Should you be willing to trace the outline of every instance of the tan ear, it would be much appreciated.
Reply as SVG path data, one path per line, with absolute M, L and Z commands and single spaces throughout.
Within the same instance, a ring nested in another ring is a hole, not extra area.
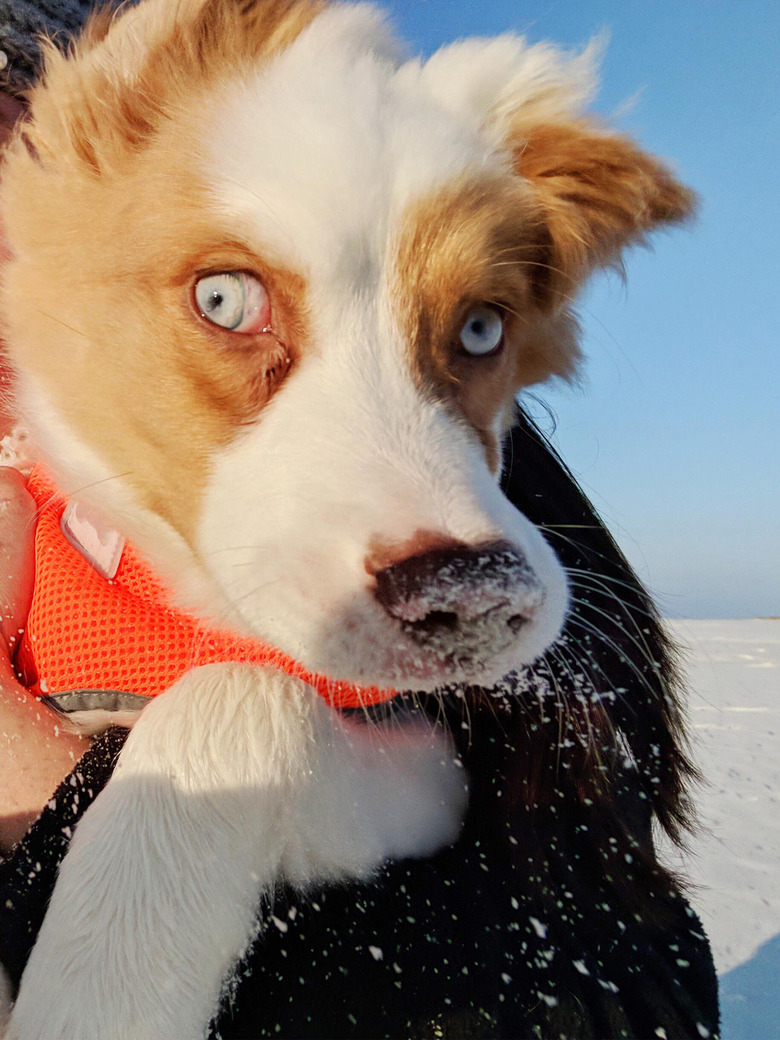
M 530 45 L 522 38 L 509 34 L 490 40 L 466 40 L 441 49 L 423 65 L 411 62 L 406 74 L 417 75 L 439 104 L 481 129 L 496 147 L 510 150 L 516 171 L 533 186 L 537 203 L 538 301 L 549 309 L 565 304 L 594 267 L 619 265 L 622 248 L 643 241 L 648 233 L 663 225 L 681 222 L 692 213 L 695 197 L 661 162 L 640 150 L 630 139 L 611 132 L 583 112 L 588 101 L 595 94 L 598 65 L 606 40 L 597 37 L 580 53 L 567 53 L 547 43 Z
M 540 208 L 540 233 L 541 258 L 536 281 L 539 301 L 552 308 L 570 302 L 572 294 L 595 267 L 620 266 L 621 251 L 627 246 L 643 242 L 649 233 L 665 225 L 681 223 L 693 213 L 696 195 L 681 183 L 662 162 L 639 149 L 629 138 L 608 132 L 590 119 L 582 118 L 526 125 L 514 124 L 507 138 L 516 171 L 532 185 Z

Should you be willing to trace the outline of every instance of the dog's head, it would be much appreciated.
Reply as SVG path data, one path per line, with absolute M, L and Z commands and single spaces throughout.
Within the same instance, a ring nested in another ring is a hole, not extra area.
M 571 300 L 592 268 L 616 262 L 623 247 L 689 212 L 691 196 L 659 162 L 581 113 L 592 85 L 592 54 L 574 57 L 509 36 L 447 46 L 426 62 L 404 60 L 374 8 L 304 0 L 146 0 L 117 17 L 98 19 L 72 56 L 49 52 L 45 82 L 32 95 L 31 117 L 9 154 L 1 201 L 13 258 L 5 270 L 3 306 L 22 408 L 66 491 L 86 490 L 178 586 L 182 602 L 261 635 L 316 670 L 341 678 L 421 689 L 452 681 L 490 682 L 539 654 L 559 633 L 568 599 L 563 570 L 536 529 L 498 491 L 502 444 L 521 388 L 551 376 L 569 376 L 578 358 Z

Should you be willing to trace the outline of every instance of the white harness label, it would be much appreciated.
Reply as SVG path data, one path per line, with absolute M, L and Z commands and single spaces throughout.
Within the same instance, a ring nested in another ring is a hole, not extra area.
M 125 539 L 119 532 L 105 524 L 97 512 L 82 503 L 71 500 L 64 511 L 61 521 L 61 529 L 65 537 L 105 579 L 112 580 L 116 575 L 125 545 Z

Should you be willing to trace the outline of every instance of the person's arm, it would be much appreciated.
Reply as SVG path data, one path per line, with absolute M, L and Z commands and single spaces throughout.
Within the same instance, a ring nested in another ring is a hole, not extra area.
M 88 740 L 67 730 L 59 716 L 35 700 L 16 680 L 10 656 L 24 626 L 32 592 L 32 539 L 35 517 L 34 503 L 26 491 L 24 478 L 14 469 L 0 467 L 0 851 L 7 851 L 17 843 L 40 814 L 54 790 L 89 746 Z

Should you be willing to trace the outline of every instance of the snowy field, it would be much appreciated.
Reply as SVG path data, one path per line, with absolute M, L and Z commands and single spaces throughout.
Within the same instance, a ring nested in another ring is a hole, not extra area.
M 673 635 L 688 647 L 686 666 L 691 689 L 690 719 L 695 755 L 708 784 L 697 798 L 703 827 L 685 861 L 685 870 L 696 887 L 690 894 L 711 939 L 721 986 L 723 1040 L 767 1040 L 780 1037 L 780 619 L 723 621 L 707 620 L 669 622 Z

